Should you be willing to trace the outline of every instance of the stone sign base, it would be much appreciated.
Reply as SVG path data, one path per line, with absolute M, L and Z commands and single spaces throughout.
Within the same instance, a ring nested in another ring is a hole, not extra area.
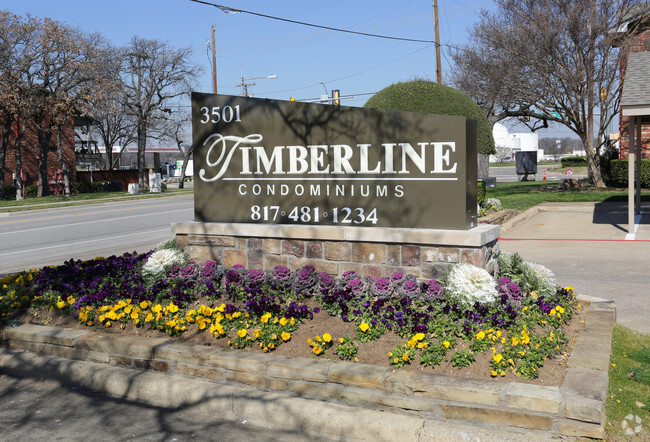
M 310 264 L 319 272 L 327 272 L 334 276 L 341 276 L 343 272 L 352 270 L 365 277 L 384 277 L 398 271 L 410 274 L 422 280 L 440 278 L 453 263 L 469 263 L 485 269 L 494 274 L 497 269 L 499 226 L 481 225 L 466 231 L 454 230 L 324 226 L 215 223 L 188 222 L 172 224 L 177 244 L 189 254 L 190 258 L 200 262 L 212 260 L 229 267 L 238 263 L 248 268 L 269 270 L 278 265 L 284 265 L 294 270 Z

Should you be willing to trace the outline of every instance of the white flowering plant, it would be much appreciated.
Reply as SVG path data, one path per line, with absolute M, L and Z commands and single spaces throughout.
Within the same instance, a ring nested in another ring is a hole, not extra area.
M 475 302 L 486 303 L 491 303 L 498 299 L 499 295 L 496 282 L 490 273 L 483 269 L 470 264 L 462 263 L 452 267 L 450 271 L 446 276 L 444 286 L 446 295 L 450 300 L 466 307 L 472 306 Z
M 188 257 L 179 249 L 164 248 L 153 252 L 142 266 L 141 271 L 143 277 L 147 280 L 155 280 L 164 277 L 172 266 L 176 265 L 180 266 L 185 265 L 188 261 Z

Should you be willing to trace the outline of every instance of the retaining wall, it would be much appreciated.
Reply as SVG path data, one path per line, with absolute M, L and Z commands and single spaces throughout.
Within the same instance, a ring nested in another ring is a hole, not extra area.
M 542 386 L 512 382 L 507 383 L 449 377 L 433 374 L 419 373 L 363 364 L 302 358 L 294 358 L 254 352 L 221 350 L 204 346 L 179 343 L 166 338 L 147 339 L 94 334 L 84 331 L 27 324 L 4 330 L 8 349 L 0 352 L 0 370 L 9 375 L 53 377 L 63 381 L 89 384 L 87 388 L 104 388 L 105 384 L 97 385 L 102 367 L 124 367 L 134 370 L 134 380 L 142 371 L 163 374 L 172 382 L 179 382 L 183 379 L 199 379 L 230 387 L 238 385 L 268 392 L 281 393 L 296 397 L 415 416 L 424 421 L 450 422 L 527 431 L 542 437 L 583 437 L 600 438 L 604 436 L 605 416 L 612 329 L 616 318 L 615 303 L 596 298 L 580 297 L 586 310 L 585 329 L 578 337 L 567 363 L 569 369 L 562 387 Z M 144 391 L 135 399 L 165 402 L 169 407 L 195 397 L 198 392 L 176 388 L 168 400 L 165 386 L 157 380 L 159 390 Z M 37 367 L 29 351 L 55 357 Z M 83 370 L 71 363 L 66 365 L 63 361 L 88 361 Z M 301 422 L 310 422 L 306 415 Z M 110 393 L 121 395 L 121 390 Z

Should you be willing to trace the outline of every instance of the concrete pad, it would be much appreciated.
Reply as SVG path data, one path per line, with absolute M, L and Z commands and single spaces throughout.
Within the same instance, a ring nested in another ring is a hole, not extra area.
M 650 273 L 650 204 L 644 203 L 642 207 L 646 214 L 641 218 L 634 241 L 626 241 L 627 230 L 626 218 L 628 209 L 621 203 L 547 203 L 536 206 L 537 211 L 531 210 L 524 221 L 512 223 L 515 227 L 505 229 L 499 244 L 501 250 L 518 253 L 526 260 L 547 266 L 555 275 L 557 284 L 563 286 L 572 285 L 578 294 L 594 296 L 615 301 L 617 309 L 617 323 L 644 333 L 650 333 Z

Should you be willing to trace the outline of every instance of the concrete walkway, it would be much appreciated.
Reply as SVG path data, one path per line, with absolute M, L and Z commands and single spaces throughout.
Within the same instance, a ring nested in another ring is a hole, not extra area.
M 637 227 L 634 240 L 627 240 L 627 205 L 623 203 L 545 203 L 532 208 L 502 226 L 500 249 L 509 252 L 517 252 L 526 260 L 544 265 L 554 272 L 558 285 L 572 285 L 577 293 L 616 301 L 617 309 L 617 323 L 641 332 L 650 333 L 650 203 L 642 204 L 643 214 Z

